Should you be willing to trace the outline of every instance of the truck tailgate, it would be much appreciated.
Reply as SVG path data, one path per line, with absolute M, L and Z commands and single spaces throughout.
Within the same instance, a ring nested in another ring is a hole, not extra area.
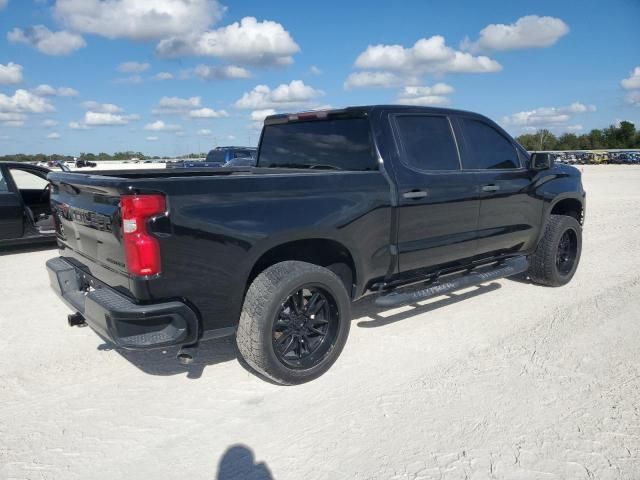
M 120 212 L 120 195 L 117 189 L 111 189 L 82 184 L 70 178 L 68 182 L 60 181 L 50 177 L 51 185 L 51 202 L 58 239 L 68 251 L 64 254 L 84 259 L 89 267 L 92 262 L 113 272 L 128 278 L 124 250 L 122 243 Z

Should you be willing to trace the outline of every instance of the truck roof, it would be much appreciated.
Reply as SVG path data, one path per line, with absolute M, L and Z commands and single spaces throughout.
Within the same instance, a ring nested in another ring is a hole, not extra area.
M 399 112 L 407 112 L 433 114 L 461 114 L 483 117 L 482 115 L 474 112 L 457 109 L 423 106 L 402 105 L 381 104 L 377 105 L 351 106 L 337 109 L 315 110 L 270 115 L 265 118 L 265 124 L 281 123 L 284 121 L 292 121 L 317 118 L 324 118 L 328 116 L 340 115 L 347 116 L 357 116 L 365 114 L 370 114 L 379 110 L 391 110 Z

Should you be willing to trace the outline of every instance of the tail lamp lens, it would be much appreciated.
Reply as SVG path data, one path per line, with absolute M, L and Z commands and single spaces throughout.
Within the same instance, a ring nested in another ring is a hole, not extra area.
M 149 233 L 147 225 L 149 218 L 163 214 L 166 210 L 166 203 L 163 195 L 155 194 L 147 194 L 143 195 L 121 195 L 120 204 L 123 226 L 122 230 L 124 246 L 128 269 L 131 274 L 139 276 L 155 275 L 161 273 L 161 261 L 160 248 L 157 238 Z

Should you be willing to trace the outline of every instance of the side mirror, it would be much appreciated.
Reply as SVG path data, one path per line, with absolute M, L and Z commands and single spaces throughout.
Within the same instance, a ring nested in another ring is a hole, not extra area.
M 551 168 L 553 164 L 553 160 L 551 154 L 547 153 L 536 152 L 531 155 L 530 164 L 531 168 L 535 170 L 542 170 Z

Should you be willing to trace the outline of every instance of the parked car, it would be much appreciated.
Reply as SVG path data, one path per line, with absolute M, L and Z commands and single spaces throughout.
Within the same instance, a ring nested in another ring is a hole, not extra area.
M 30 243 L 49 242 L 55 242 L 55 232 L 51 213 L 49 197 L 49 183 L 46 178 L 50 170 L 40 166 L 16 162 L 0 162 L 0 247 L 11 245 Z
M 78 168 L 83 168 L 88 167 L 92 168 L 97 167 L 97 163 L 86 160 L 78 159 L 75 163 L 75 167 Z
M 554 165 L 548 152 L 529 155 L 510 135 L 485 116 L 456 110 L 405 106 L 374 106 L 266 117 L 255 169 L 171 172 L 142 172 L 50 173 L 60 256 L 47 262 L 52 288 L 76 312 L 69 317 L 70 325 L 87 324 L 120 348 L 141 349 L 181 346 L 178 358 L 189 363 L 201 341 L 234 334 L 240 354 L 254 370 L 281 384 L 298 384 L 315 378 L 327 371 L 341 353 L 350 329 L 352 301 L 368 294 L 377 294 L 376 304 L 385 309 L 524 272 L 537 284 L 559 286 L 571 281 L 580 260 L 585 199 L 580 172 L 574 167 Z M 422 285 L 417 291 L 400 289 L 409 285 Z
M 249 147 L 227 146 L 229 147 L 218 147 L 210 151 L 207 155 L 206 162 L 213 163 L 219 163 L 222 165 L 236 158 L 252 158 L 256 156 L 257 149 Z
M 230 160 L 223 165 L 223 167 L 254 167 L 256 164 L 256 159 L 252 157 L 239 157 Z
M 228 147 L 217 147 L 209 152 L 204 160 L 189 160 L 173 162 L 171 164 L 167 163 L 167 168 L 216 168 L 224 166 L 231 160 L 245 158 L 254 158 L 256 150 L 255 148 L 248 147 L 226 146 Z

